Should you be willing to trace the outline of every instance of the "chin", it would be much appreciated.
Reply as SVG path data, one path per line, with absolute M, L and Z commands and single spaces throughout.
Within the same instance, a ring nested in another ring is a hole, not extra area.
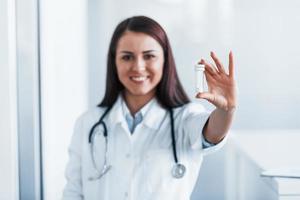
M 140 92 L 134 91 L 136 92 L 131 93 L 133 92 L 129 93 L 134 96 L 144 96 L 150 94 L 147 92 Z
M 132 91 L 132 89 L 129 93 L 130 95 L 137 96 L 147 96 L 152 94 L 152 91 L 150 90 L 136 90 Z

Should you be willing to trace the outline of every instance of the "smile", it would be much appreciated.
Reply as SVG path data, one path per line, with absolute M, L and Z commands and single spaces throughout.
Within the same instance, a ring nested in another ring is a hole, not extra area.
M 130 79 L 135 82 L 140 83 L 141 83 L 147 80 L 149 77 L 145 76 L 131 76 Z

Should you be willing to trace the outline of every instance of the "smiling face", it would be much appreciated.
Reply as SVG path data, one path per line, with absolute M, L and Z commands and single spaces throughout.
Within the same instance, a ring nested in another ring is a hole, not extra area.
M 138 32 L 126 31 L 120 39 L 119 39 L 116 51 L 116 56 L 115 61 L 117 69 L 118 78 L 125 88 L 125 95 L 132 97 L 144 97 L 148 99 L 152 98 L 155 94 L 156 88 L 162 77 L 164 61 L 164 55 L 163 50 L 161 46 L 155 39 L 148 35 L 143 33 Z

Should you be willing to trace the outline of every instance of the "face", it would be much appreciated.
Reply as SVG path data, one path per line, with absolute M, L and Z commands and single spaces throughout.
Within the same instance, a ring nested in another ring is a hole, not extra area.
M 119 40 L 116 51 L 116 62 L 118 77 L 121 82 L 125 88 L 125 95 L 129 95 L 132 97 L 140 97 L 142 96 L 147 97 L 151 97 L 155 95 L 156 87 L 160 81 L 162 77 L 164 58 L 163 50 L 161 46 L 155 39 L 148 35 L 143 33 L 127 31 Z

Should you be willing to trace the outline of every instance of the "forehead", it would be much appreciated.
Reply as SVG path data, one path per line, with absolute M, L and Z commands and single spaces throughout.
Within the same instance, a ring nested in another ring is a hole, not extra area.
M 155 39 L 148 35 L 144 33 L 138 32 L 126 31 L 121 37 L 118 42 L 117 48 L 117 52 L 122 51 L 127 51 L 136 52 L 150 50 L 154 50 L 162 52 L 163 50 L 161 46 Z

